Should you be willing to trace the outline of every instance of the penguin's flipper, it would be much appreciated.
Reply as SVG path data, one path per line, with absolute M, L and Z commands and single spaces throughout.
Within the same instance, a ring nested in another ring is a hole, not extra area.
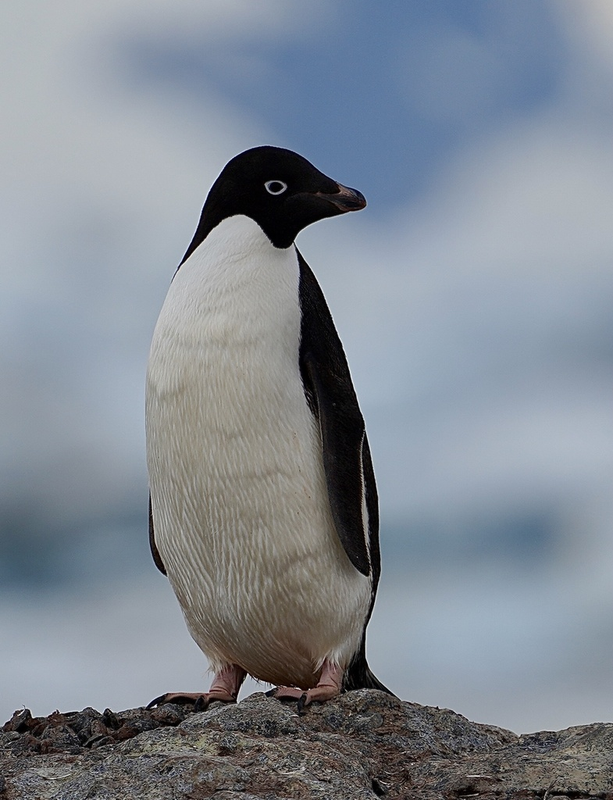
M 155 542 L 151 495 L 149 495 L 149 540 L 150 548 L 154 562 L 158 569 L 165 575 L 167 574 L 166 570 Z
M 346 358 L 323 294 L 316 279 L 302 255 L 298 252 L 300 271 L 301 336 L 300 347 L 300 367 L 306 398 L 312 412 L 318 419 L 322 436 L 323 458 L 330 504 L 335 525 L 341 542 L 354 567 L 365 576 L 372 575 L 374 592 L 380 571 L 378 537 L 378 509 L 376 488 L 363 419 L 352 382 Z

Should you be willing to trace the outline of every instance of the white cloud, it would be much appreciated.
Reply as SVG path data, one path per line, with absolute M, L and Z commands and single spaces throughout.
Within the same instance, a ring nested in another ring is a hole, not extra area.
M 570 0 L 564 0 L 560 2 L 549 0 L 550 7 L 567 33 L 570 45 L 574 47 L 575 53 L 578 63 L 575 67 L 585 64 L 590 68 L 597 71 L 609 72 L 609 79 L 613 71 L 613 9 L 608 0 L 593 0 L 589 3 L 577 4 Z
M 195 227 L 201 202 L 220 164 L 243 148 L 268 138 L 267 132 L 215 95 L 204 96 L 201 108 L 190 108 L 185 98 L 169 92 L 157 94 L 136 85 L 126 85 L 118 61 L 118 42 L 137 36 L 199 36 L 201 41 L 237 38 L 261 28 L 271 37 L 288 25 L 287 14 L 277 0 L 268 0 L 255 6 L 247 2 L 156 4 L 134 1 L 127 3 L 5 3 L 0 10 L 2 38 L 0 70 L 3 97 L 0 206 L 3 210 L 0 238 L 8 262 L 0 305 L 0 330 L 6 344 L 0 364 L 3 389 L 2 438 L 9 443 L 0 457 L 10 468 L 12 477 L 4 484 L 5 496 L 27 481 L 32 503 L 43 502 L 70 510 L 65 521 L 99 507 L 101 512 L 145 483 L 142 457 L 142 379 L 150 331 L 170 277 Z
M 575 83 L 571 80 L 556 102 L 466 149 L 440 173 L 437 181 L 414 206 L 398 210 L 389 223 L 373 228 L 354 219 L 348 236 L 323 237 L 311 231 L 303 250 L 318 272 L 345 340 L 374 443 L 377 471 L 382 483 L 383 513 L 400 519 L 410 509 L 436 516 L 442 505 L 450 516 L 499 503 L 501 508 L 537 503 L 547 506 L 580 504 L 595 488 L 606 493 L 613 474 L 613 430 L 610 413 L 611 383 L 610 307 L 613 300 L 613 162 L 609 120 L 576 117 Z

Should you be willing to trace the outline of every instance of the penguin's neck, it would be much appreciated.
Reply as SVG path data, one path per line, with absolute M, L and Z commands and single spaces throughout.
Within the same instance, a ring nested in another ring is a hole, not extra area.
M 219 223 L 179 269 L 174 277 L 163 311 L 164 320 L 174 328 L 174 333 L 188 339 L 206 340 L 229 344 L 246 338 L 255 341 L 262 336 L 270 335 L 272 328 L 282 337 L 289 324 L 294 334 L 299 313 L 298 296 L 299 268 L 295 246 L 285 249 L 275 248 L 256 222 L 248 217 L 240 215 L 228 218 Z

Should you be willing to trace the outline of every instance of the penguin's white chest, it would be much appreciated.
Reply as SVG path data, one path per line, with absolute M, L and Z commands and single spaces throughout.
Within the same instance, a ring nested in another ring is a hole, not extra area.
M 147 453 L 156 543 L 192 634 L 215 668 L 234 662 L 262 680 L 306 686 L 316 684 L 315 674 L 326 657 L 344 666 L 358 647 L 370 600 L 370 581 L 355 570 L 342 548 L 332 521 L 324 473 L 319 428 L 306 403 L 299 367 L 300 324 L 299 265 L 295 248 L 275 249 L 254 221 L 241 215 L 221 222 L 176 273 L 156 326 L 150 354 L 147 384 Z

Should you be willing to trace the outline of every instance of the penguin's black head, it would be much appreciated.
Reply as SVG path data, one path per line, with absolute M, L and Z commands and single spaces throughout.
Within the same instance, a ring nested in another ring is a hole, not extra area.
M 212 186 L 204 206 L 198 228 L 183 261 L 195 250 L 213 228 L 225 218 L 240 214 L 248 216 L 258 223 L 275 247 L 286 248 L 292 245 L 297 234 L 308 225 L 324 218 L 364 208 L 367 202 L 361 193 L 337 183 L 318 170 L 307 160 L 293 151 L 270 146 L 263 146 L 248 150 L 238 155 L 228 163 Z

